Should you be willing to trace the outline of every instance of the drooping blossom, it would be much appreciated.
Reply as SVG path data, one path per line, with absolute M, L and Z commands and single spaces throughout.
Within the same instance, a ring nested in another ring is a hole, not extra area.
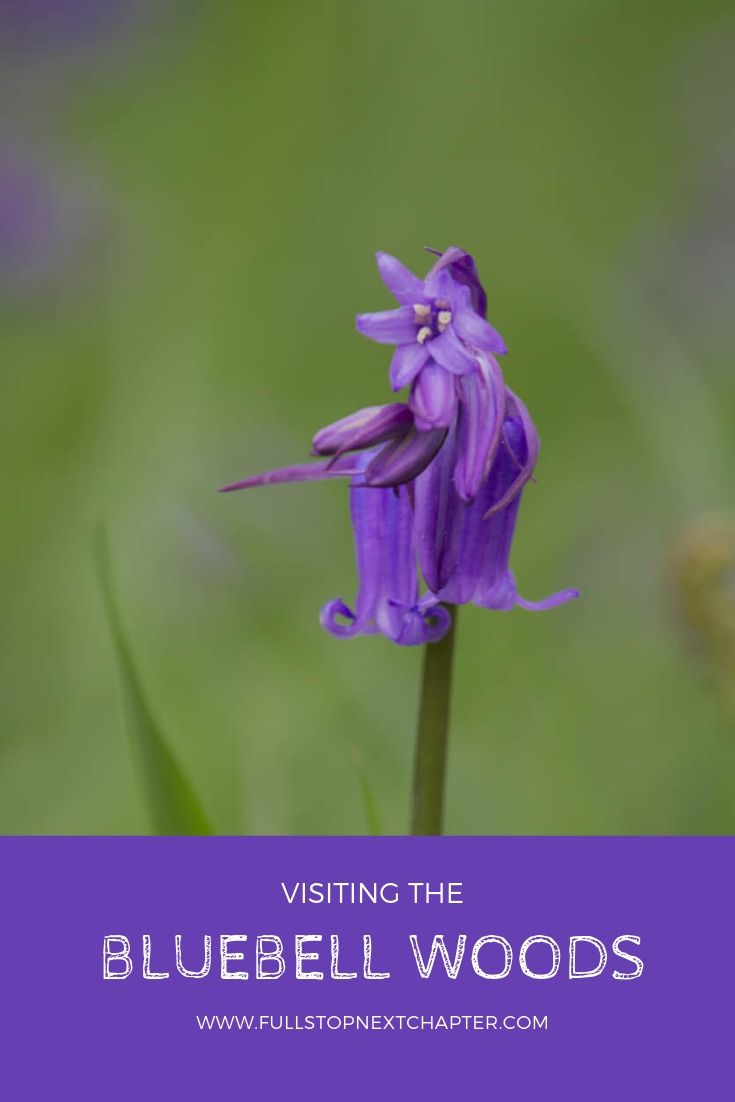
M 414 519 L 409 490 L 405 484 L 395 489 L 364 487 L 358 474 L 353 480 L 350 495 L 351 517 L 354 532 L 359 588 L 354 611 L 339 597 L 322 607 L 321 618 L 322 625 L 333 634 L 342 637 L 380 632 L 400 645 L 415 645 L 433 641 L 444 636 L 450 624 L 449 612 L 438 603 L 438 598 L 430 593 L 420 599 L 416 562 Z M 367 452 L 359 457 L 358 466 L 364 470 L 376 453 Z
M 453 475 L 455 450 L 459 437 L 458 428 L 453 429 L 442 453 L 417 479 L 415 485 L 415 524 L 419 565 L 430 591 L 442 602 L 459 605 L 470 602 L 489 609 L 508 610 L 517 605 L 527 610 L 538 611 L 554 607 L 578 596 L 578 590 L 566 589 L 535 603 L 519 596 L 509 561 L 521 495 L 513 491 L 519 475 L 525 470 L 533 440 L 529 440 L 519 404 L 503 425 L 502 442 L 489 473 L 473 503 L 467 505 L 457 492 Z
M 390 370 L 394 389 L 411 382 L 410 401 L 362 409 L 318 431 L 311 445 L 316 462 L 277 469 L 223 487 L 224 492 L 267 484 L 350 477 L 351 509 L 360 587 L 353 611 L 340 597 L 322 609 L 322 625 L 336 636 L 381 633 L 401 645 L 415 645 L 440 639 L 451 625 L 446 605 L 472 603 L 494 610 L 551 608 L 578 596 L 577 590 L 565 589 L 537 603 L 520 597 L 509 561 L 521 493 L 533 474 L 539 451 L 539 438 L 525 403 L 506 386 L 495 354 L 506 351 L 500 337 L 484 318 L 487 300 L 472 257 L 454 246 L 441 255 L 423 282 L 392 257 L 378 253 L 381 276 L 402 304 L 398 310 L 358 317 L 358 329 L 382 343 L 397 343 Z M 428 588 L 421 595 L 417 565 Z

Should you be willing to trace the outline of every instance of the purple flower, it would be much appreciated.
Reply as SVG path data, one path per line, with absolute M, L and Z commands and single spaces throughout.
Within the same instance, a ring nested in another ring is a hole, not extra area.
M 357 330 L 379 341 L 399 344 L 392 358 L 390 374 L 394 390 L 410 383 L 409 404 L 417 431 L 448 428 L 458 419 L 461 426 L 455 473 L 458 493 L 467 502 L 472 502 L 489 471 L 498 448 L 505 413 L 506 389 L 496 355 L 507 351 L 501 337 L 484 318 L 488 301 L 472 256 L 454 245 L 439 256 L 423 282 L 385 252 L 377 254 L 379 271 L 386 285 L 403 305 L 397 310 L 357 316 Z
M 447 435 L 446 429 L 423 431 L 416 430 L 413 415 L 406 404 L 396 403 L 392 405 L 362 409 L 318 431 L 312 442 L 312 454 L 332 457 L 320 462 L 285 467 L 246 478 L 221 488 L 220 493 L 283 482 L 313 481 L 328 477 L 359 475 L 360 484 L 372 487 L 396 487 L 411 481 L 429 464 L 441 447 Z M 368 463 L 346 453 L 373 447 L 382 441 L 385 447 L 370 451 Z
M 398 310 L 358 317 L 358 329 L 380 342 L 398 344 L 390 370 L 394 389 L 411 381 L 410 402 L 368 407 L 329 425 L 314 436 L 312 450 L 318 462 L 277 469 L 222 487 L 226 491 L 276 483 L 349 477 L 359 585 L 354 611 L 340 598 L 327 603 L 320 614 L 323 627 L 338 636 L 381 633 L 400 645 L 416 645 L 441 639 L 451 625 L 446 605 L 472 603 L 489 609 L 506 610 L 516 605 L 531 610 L 552 608 L 579 595 L 569 588 L 534 604 L 519 596 L 509 561 L 522 490 L 532 478 L 539 451 L 539 436 L 524 404 L 506 385 L 494 354 L 505 350 L 497 333 L 485 322 L 486 297 L 472 257 L 456 247 L 441 254 L 423 283 L 388 254 L 377 254 L 383 279 L 402 304 Z M 419 566 L 428 590 L 420 593 Z
M 457 491 L 453 472 L 460 433 L 459 426 L 453 430 L 442 453 L 415 482 L 415 526 L 420 566 L 429 589 L 441 601 L 452 604 L 473 603 L 489 609 L 507 610 L 516 605 L 528 610 L 542 610 L 554 607 L 578 596 L 578 590 L 563 590 L 539 602 L 529 602 L 518 594 L 514 575 L 508 565 L 521 494 L 516 488 L 520 477 L 525 479 L 529 456 L 538 445 L 525 409 L 516 397 L 511 400 L 512 411 L 503 424 L 502 441 L 490 470 L 474 503 L 466 504 Z
M 359 588 L 354 612 L 342 599 L 336 599 L 323 606 L 320 623 L 333 634 L 342 637 L 380 632 L 400 645 L 418 645 L 442 638 L 450 624 L 449 612 L 439 604 L 436 596 L 429 594 L 420 599 L 416 565 L 414 518 L 408 488 L 367 488 L 359 475 L 353 481 L 350 493 L 351 515 L 355 541 Z M 360 457 L 359 466 L 365 470 L 376 454 L 368 452 Z
M 357 330 L 377 342 L 397 345 L 390 365 L 390 379 L 394 391 L 411 384 L 409 403 L 416 417 L 417 429 L 449 427 L 454 419 L 457 403 L 457 378 L 477 372 L 477 353 L 502 354 L 506 351 L 503 340 L 483 317 L 486 299 L 477 277 L 473 259 L 457 247 L 452 247 L 442 254 L 423 281 L 416 277 L 395 258 L 381 251 L 377 255 L 378 270 L 385 284 L 401 305 L 398 309 L 356 316 Z

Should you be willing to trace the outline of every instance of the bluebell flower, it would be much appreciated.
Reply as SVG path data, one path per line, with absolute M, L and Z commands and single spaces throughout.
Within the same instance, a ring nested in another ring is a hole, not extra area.
M 357 329 L 381 343 L 396 344 L 389 373 L 394 390 L 410 384 L 409 401 L 362 409 L 318 431 L 312 441 L 312 453 L 318 461 L 265 472 L 222 487 L 225 492 L 267 484 L 348 476 L 359 583 L 354 610 L 340 597 L 325 605 L 320 616 L 324 627 L 338 637 L 380 633 L 400 645 L 416 645 L 439 640 L 451 627 L 448 606 L 471 603 L 493 610 L 553 608 L 579 595 L 576 589 L 564 589 L 536 603 L 520 597 L 509 561 L 522 491 L 532 478 L 539 452 L 539 438 L 527 407 L 506 385 L 496 356 L 505 352 L 503 340 L 485 319 L 487 300 L 472 257 L 455 246 L 441 254 L 423 282 L 385 252 L 377 255 L 382 278 L 401 304 L 397 310 L 358 316 Z M 421 593 L 419 568 L 427 589 Z
M 354 536 L 359 585 L 354 611 L 340 598 L 330 601 L 321 610 L 321 623 L 330 633 L 341 637 L 380 633 L 400 645 L 418 645 L 441 638 L 449 628 L 450 616 L 437 597 L 429 593 L 420 598 L 416 564 L 414 517 L 409 489 L 405 484 L 395 489 L 366 487 L 359 473 L 353 478 L 350 493 L 351 518 Z M 359 459 L 358 466 L 366 470 L 376 453 L 366 452 Z
M 535 447 L 535 439 L 527 435 L 529 426 L 520 412 L 520 403 L 514 398 L 515 411 L 504 420 L 501 445 L 475 500 L 468 505 L 457 492 L 454 475 L 459 436 L 458 428 L 453 429 L 442 453 L 417 479 L 415 485 L 415 529 L 419 563 L 428 588 L 440 602 L 458 605 L 472 603 L 493 610 L 508 610 L 517 605 L 527 610 L 543 610 L 554 607 L 578 596 L 578 590 L 564 589 L 538 602 L 528 601 L 519 595 L 509 561 L 521 495 L 516 488 L 519 479 L 527 469 L 530 448 Z
M 401 305 L 393 310 L 357 315 L 356 326 L 359 332 L 380 343 L 397 345 L 390 364 L 390 382 L 395 391 L 411 385 L 409 403 L 416 417 L 417 429 L 450 427 L 456 412 L 458 394 L 456 378 L 477 372 L 477 353 L 501 354 L 506 351 L 501 335 L 486 321 L 473 302 L 473 259 L 461 250 L 453 247 L 440 256 L 423 281 L 419 279 L 392 256 L 381 252 L 377 254 L 378 268 L 384 283 Z

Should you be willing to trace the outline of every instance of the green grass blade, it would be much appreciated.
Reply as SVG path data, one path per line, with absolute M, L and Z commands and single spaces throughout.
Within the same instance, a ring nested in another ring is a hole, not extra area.
M 107 534 L 101 525 L 95 537 L 95 556 L 100 588 L 115 649 L 126 706 L 128 728 L 140 766 L 149 806 L 154 832 L 161 835 L 199 835 L 212 834 L 213 830 L 190 784 L 169 747 L 152 714 L 141 685 L 130 646 L 124 632 L 115 595 Z
M 382 833 L 377 805 L 360 754 L 355 751 L 360 789 L 368 835 L 381 835 Z

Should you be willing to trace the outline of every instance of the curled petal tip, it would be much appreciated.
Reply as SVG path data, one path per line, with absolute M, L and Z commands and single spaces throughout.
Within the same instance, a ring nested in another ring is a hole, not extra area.
M 555 593 L 544 599 L 537 602 L 528 601 L 518 595 L 516 598 L 516 604 L 520 607 L 528 611 L 543 611 L 555 608 L 581 596 L 581 591 L 574 588 L 570 588 Z
M 389 618 L 391 628 L 388 633 L 393 642 L 403 646 L 415 646 L 438 641 L 446 634 L 451 625 L 451 614 L 445 606 L 437 603 L 433 597 L 428 605 L 421 601 L 412 605 L 396 600 L 389 600 L 390 613 Z
M 360 627 L 355 614 L 342 599 L 338 598 L 324 604 L 320 612 L 320 621 L 323 627 L 333 635 L 337 637 L 350 637 L 359 633 Z
M 437 604 L 428 611 L 424 613 L 424 618 L 427 630 L 427 642 L 430 643 L 440 641 L 446 634 L 450 628 L 452 623 L 452 616 L 448 609 L 442 604 Z

